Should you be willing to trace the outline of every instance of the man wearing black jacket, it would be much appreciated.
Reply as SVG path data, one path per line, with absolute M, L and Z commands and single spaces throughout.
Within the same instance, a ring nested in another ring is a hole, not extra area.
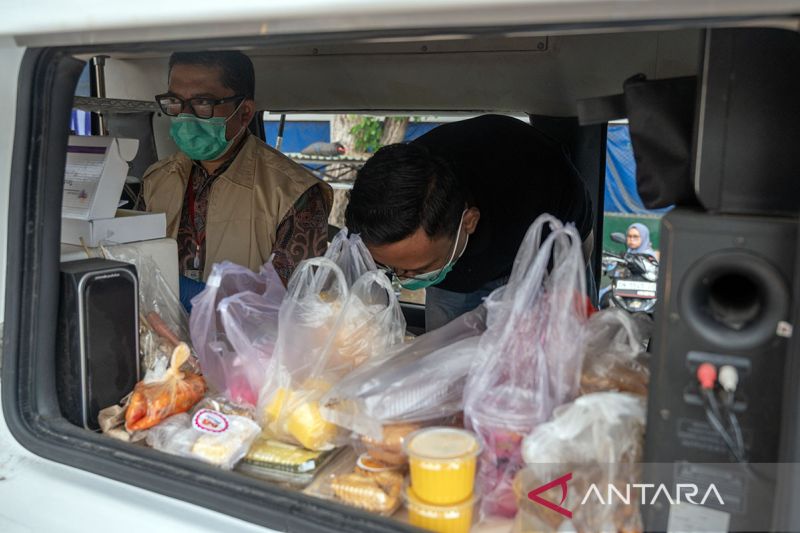
M 593 219 L 591 202 L 583 182 L 560 145 L 533 127 L 515 118 L 497 115 L 485 115 L 474 118 L 442 125 L 410 143 L 390 145 L 379 150 L 358 172 L 346 213 L 346 223 L 350 231 L 360 234 L 376 262 L 398 278 L 402 286 L 412 290 L 426 288 L 426 329 L 431 330 L 478 306 L 491 291 L 507 282 L 518 249 L 528 228 L 540 214 L 549 213 L 564 222 L 574 223 L 584 242 L 584 255 L 588 258 L 591 252 Z

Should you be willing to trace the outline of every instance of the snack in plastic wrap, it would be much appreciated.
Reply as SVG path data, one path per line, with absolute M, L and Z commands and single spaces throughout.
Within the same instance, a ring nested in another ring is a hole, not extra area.
M 386 470 L 381 472 L 364 472 L 356 471 L 334 477 L 331 481 L 331 489 L 336 499 L 346 504 L 368 511 L 388 516 L 394 513 L 398 508 L 401 502 L 401 496 L 404 480 L 403 474 L 395 470 Z
M 581 393 L 586 394 L 594 392 L 611 391 L 626 392 L 646 396 L 649 379 L 649 369 L 636 358 L 642 351 L 642 340 L 648 337 L 652 328 L 652 320 L 648 317 L 631 315 L 620 309 L 611 308 L 594 314 L 587 323 L 586 351 L 581 379 Z
M 382 439 L 374 439 L 363 434 L 360 438 L 361 443 L 364 444 L 370 456 L 391 465 L 399 466 L 407 464 L 408 460 L 403 450 L 403 442 L 406 437 L 422 427 L 420 424 L 412 423 L 399 423 L 383 425 Z
M 285 484 L 298 488 L 306 487 L 329 461 L 336 457 L 338 450 L 327 451 L 323 452 L 309 450 L 295 445 L 282 442 L 260 435 L 251 446 L 247 454 L 239 464 L 237 470 L 247 475 Z
M 230 401 L 227 397 L 221 396 L 207 396 L 194 406 L 195 412 L 201 409 L 208 409 L 220 412 L 226 415 L 235 415 L 255 420 L 255 408 L 248 404 L 241 404 Z
M 381 271 L 366 272 L 349 290 L 341 269 L 324 257 L 302 262 L 290 280 L 288 294 L 280 310 L 280 330 L 270 377 L 262 391 L 258 412 L 265 430 L 275 438 L 316 450 L 330 449 L 346 440 L 340 429 L 322 417 L 319 401 L 335 382 L 359 365 L 386 352 L 403 338 L 406 323 L 390 282 Z
M 404 481 L 403 469 L 394 468 L 373 468 L 369 459 L 365 464 L 350 446 L 343 448 L 340 454 L 330 462 L 309 486 L 302 492 L 315 497 L 341 502 L 355 507 L 386 516 L 393 514 L 401 504 L 401 493 Z
M 232 469 L 245 455 L 253 442 L 259 435 L 261 428 L 250 418 L 234 415 L 226 415 L 218 411 L 203 408 L 196 410 L 192 417 L 187 414 L 176 415 L 148 431 L 147 443 L 154 448 L 167 453 L 198 459 L 224 469 Z
M 206 390 L 206 385 L 202 376 L 190 373 L 183 373 L 179 369 L 190 356 L 189 347 L 184 343 L 180 343 L 174 350 L 171 357 L 170 366 L 161 378 L 150 382 L 146 379 L 138 383 L 135 387 L 125 414 L 125 427 L 128 432 L 147 429 L 156 425 L 171 415 L 188 411 L 203 398 Z
M 149 255 L 145 254 L 135 245 L 117 245 L 108 248 L 102 247 L 104 257 L 134 264 L 138 272 L 139 286 L 139 308 L 145 328 L 140 335 L 140 355 L 143 369 L 151 370 L 159 353 L 168 356 L 181 341 L 186 342 L 190 339 L 189 330 L 189 318 L 178 297 L 173 291 L 154 259 Z M 194 366 L 194 361 L 190 359 L 189 364 Z M 155 329 L 150 322 L 156 324 Z
M 514 484 L 521 511 L 517 517 L 516 531 L 557 530 L 566 517 L 527 498 L 528 492 L 568 472 L 572 473 L 566 500 L 561 504 L 562 493 L 558 488 L 542 493 L 541 497 L 573 512 L 571 527 L 580 532 L 611 531 L 642 531 L 642 521 L 634 498 L 628 506 L 617 500 L 612 504 L 580 504 L 592 483 L 601 488 L 602 494 L 606 494 L 609 482 L 613 484 L 624 494 L 627 486 L 640 482 L 639 462 L 642 456 L 643 436 L 646 413 L 644 398 L 630 393 L 602 392 L 585 395 L 556 409 L 552 420 L 538 426 L 523 442 L 522 453 L 527 465 L 516 477 Z
M 224 394 L 234 402 L 255 404 L 267 373 L 277 332 L 278 316 L 277 311 L 285 294 L 285 288 L 270 262 L 262 266 L 258 274 L 245 267 L 225 261 L 214 265 L 204 290 L 192 299 L 192 312 L 189 323 L 192 341 L 204 375 L 212 389 Z
M 410 424 L 418 428 L 434 420 L 455 415 L 463 410 L 463 388 L 477 349 L 479 336 L 485 330 L 486 308 L 481 306 L 462 315 L 441 328 L 418 337 L 361 366 L 336 384 L 321 400 L 323 417 L 366 438 L 368 443 L 388 440 L 383 433 L 392 427 L 403 428 Z M 401 454 L 400 448 L 390 443 L 387 452 Z
M 512 484 L 515 475 L 523 466 L 520 450 L 522 438 L 550 417 L 554 408 L 575 398 L 578 394 L 584 347 L 584 330 L 588 312 L 585 296 L 585 275 L 580 236 L 572 224 L 565 225 L 550 215 L 541 215 L 530 227 L 517 253 L 508 284 L 494 291 L 487 300 L 487 330 L 483 333 L 464 391 L 466 425 L 477 433 L 484 449 L 479 466 L 479 483 L 482 488 L 481 514 L 513 517 L 517 511 Z M 549 228 L 549 235 L 542 241 L 544 230 Z

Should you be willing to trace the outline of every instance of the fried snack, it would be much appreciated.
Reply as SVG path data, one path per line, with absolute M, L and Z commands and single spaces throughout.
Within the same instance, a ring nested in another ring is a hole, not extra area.
M 140 382 L 135 386 L 130 403 L 125 414 L 125 426 L 129 432 L 149 429 L 174 414 L 186 412 L 202 399 L 206 390 L 206 384 L 202 376 L 194 374 L 185 374 L 179 371 L 180 366 L 187 360 L 190 354 L 188 346 L 184 343 L 180 343 L 173 352 L 170 367 L 160 381 L 150 383 Z
M 388 515 L 394 512 L 399 506 L 404 477 L 399 471 L 386 471 L 384 472 L 372 472 L 369 476 L 356 472 L 349 473 L 337 476 L 331 481 L 331 487 L 334 494 L 340 501 L 349 505 L 372 512 Z
M 584 365 L 584 370 L 581 376 L 580 391 L 583 395 L 595 392 L 613 391 L 626 392 L 643 396 L 647 396 L 648 392 L 649 372 L 647 368 L 636 360 L 625 361 L 619 359 L 605 362 L 609 366 L 602 366 L 597 363 Z
M 402 448 L 403 440 L 406 436 L 421 428 L 421 424 L 410 423 L 386 424 L 383 429 L 383 439 L 378 441 L 367 436 L 362 436 L 361 441 L 366 447 L 371 457 L 389 465 L 398 466 L 407 464 L 408 460 L 404 453 Z

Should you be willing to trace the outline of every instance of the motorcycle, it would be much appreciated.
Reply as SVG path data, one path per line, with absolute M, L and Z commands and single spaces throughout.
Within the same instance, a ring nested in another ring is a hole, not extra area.
M 604 274 L 611 279 L 611 284 L 600 291 L 600 308 L 618 307 L 632 313 L 637 312 L 652 313 L 656 303 L 656 283 L 658 276 L 658 261 L 651 255 L 626 252 L 622 255 L 604 251 L 602 257 L 602 266 Z M 626 244 L 624 233 L 611 233 L 611 240 L 622 244 Z

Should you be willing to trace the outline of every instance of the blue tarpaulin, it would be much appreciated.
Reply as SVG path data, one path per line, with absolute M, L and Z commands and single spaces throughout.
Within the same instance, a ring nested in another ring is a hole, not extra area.
M 649 214 L 661 214 L 669 210 L 669 208 L 654 210 L 646 209 L 637 191 L 636 180 L 636 166 L 632 149 L 628 126 L 624 125 L 611 124 L 608 126 L 607 143 L 606 166 L 604 212 L 626 213 L 644 215 Z

